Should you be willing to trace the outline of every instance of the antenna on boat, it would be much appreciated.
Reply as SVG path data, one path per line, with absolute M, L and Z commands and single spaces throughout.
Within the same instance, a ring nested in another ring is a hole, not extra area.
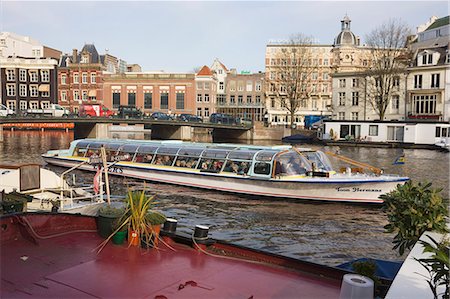
M 109 205 L 111 203 L 110 198 L 109 178 L 108 175 L 108 167 L 106 159 L 106 152 L 104 146 L 102 146 L 101 149 L 101 154 L 103 165 L 104 170 L 105 174 L 105 183 L 106 185 L 107 201 Z

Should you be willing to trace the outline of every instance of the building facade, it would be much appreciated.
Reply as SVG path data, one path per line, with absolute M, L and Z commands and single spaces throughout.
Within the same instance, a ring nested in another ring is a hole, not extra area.
M 200 117 L 205 120 L 209 118 L 211 114 L 216 112 L 217 84 L 217 79 L 209 67 L 205 65 L 200 70 L 195 77 L 196 86 L 195 84 L 196 92 L 196 115 Z
M 234 72 L 230 72 L 226 78 L 225 96 L 217 99 L 217 112 L 229 114 L 237 117 L 254 121 L 264 121 L 265 106 L 264 81 L 265 73 L 248 74 L 237 74 Z
M 441 18 L 432 17 L 427 24 L 418 27 L 417 38 L 410 46 L 413 53 L 413 57 L 411 65 L 408 69 L 408 79 L 407 83 L 408 95 L 408 119 L 426 119 L 438 121 L 450 121 L 450 62 L 449 43 L 450 33 L 449 16 Z
M 72 55 L 65 54 L 61 56 L 58 69 L 58 84 L 59 82 L 58 98 L 59 104 L 67 108 L 76 114 L 80 105 L 85 104 L 104 104 L 103 91 L 103 72 L 109 71 L 114 73 L 117 69 L 117 58 L 108 54 L 100 55 L 93 44 L 86 44 L 79 53 L 77 49 L 73 49 Z
M 52 104 L 57 103 L 57 91 L 58 87 L 57 78 L 57 66 L 58 62 L 54 59 L 48 58 L 22 58 L 16 57 L 14 58 L 0 58 L 0 73 L 1 91 L 0 95 L 1 103 L 11 109 L 18 113 L 28 109 L 43 109 L 47 108 Z
M 0 58 L 14 57 L 41 58 L 48 58 L 59 59 L 62 53 L 60 51 L 43 45 L 38 41 L 27 36 L 22 36 L 14 33 L 8 32 L 0 32 Z
M 158 73 L 142 73 L 132 72 L 134 73 L 114 74 L 105 73 L 103 77 L 103 104 L 109 108 L 116 110 L 121 105 L 130 105 L 139 108 L 147 114 L 154 112 L 163 112 L 169 114 L 178 114 L 185 113 L 196 114 L 195 95 L 195 74 L 184 74 L 166 73 L 162 72 Z

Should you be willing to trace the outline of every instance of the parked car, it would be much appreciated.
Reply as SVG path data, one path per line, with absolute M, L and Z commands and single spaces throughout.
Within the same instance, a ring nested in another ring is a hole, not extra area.
M 211 123 L 224 124 L 237 124 L 237 122 L 236 118 L 231 115 L 227 114 L 217 113 L 213 113 L 210 117 L 210 121 Z
M 69 110 L 57 104 L 51 104 L 47 106 L 42 106 L 41 108 L 37 108 L 35 107 L 24 110 L 21 111 L 22 115 L 28 116 L 39 117 L 44 116 L 63 117 L 67 117 L 71 114 Z
M 203 122 L 202 118 L 198 116 L 190 114 L 180 114 L 177 118 L 177 120 L 181 121 L 190 122 Z
M 167 114 L 162 112 L 155 112 L 151 114 L 150 118 L 154 120 L 169 120 L 173 119 Z
M 114 114 L 114 112 L 105 106 L 101 104 L 86 104 L 80 106 L 78 112 L 78 116 L 83 117 L 112 117 Z
M 2 104 L 0 104 L 0 117 L 4 117 L 11 116 L 16 113 L 13 111 L 15 110 L 10 109 L 4 105 Z
M 117 116 L 121 118 L 142 118 L 143 116 L 143 112 L 138 108 L 134 106 L 132 106 L 120 105 L 118 111 Z

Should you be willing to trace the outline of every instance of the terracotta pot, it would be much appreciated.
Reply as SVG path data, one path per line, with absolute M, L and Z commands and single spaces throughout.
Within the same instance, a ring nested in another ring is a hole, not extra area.
M 139 236 L 135 231 L 129 230 L 128 233 L 128 241 L 129 245 L 134 246 L 138 246 L 140 242 L 139 243 L 140 239 Z
M 152 239 L 155 247 L 157 247 L 159 240 L 159 236 L 161 228 L 161 225 L 152 225 L 149 232 L 153 234 Z

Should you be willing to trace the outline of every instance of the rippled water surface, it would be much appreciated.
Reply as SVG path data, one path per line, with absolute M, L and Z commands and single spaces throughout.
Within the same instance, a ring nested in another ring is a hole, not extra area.
M 210 232 L 214 238 L 232 241 L 239 244 L 324 264 L 335 265 L 355 258 L 366 257 L 395 260 L 403 260 L 391 250 L 391 242 L 393 235 L 384 233 L 383 227 L 386 223 L 385 216 L 379 207 L 367 206 L 359 206 L 337 203 L 316 203 L 287 200 L 271 200 L 263 198 L 251 198 L 238 195 L 162 184 L 148 183 L 148 188 L 157 194 L 159 201 L 158 207 L 168 215 L 178 219 L 179 230 L 190 234 L 195 224 L 205 224 L 211 227 Z M 391 164 L 402 151 L 397 149 L 337 147 L 328 147 L 324 149 L 335 152 L 339 150 L 342 155 L 383 168 L 385 172 L 408 176 L 415 180 L 425 180 L 432 181 L 435 187 L 443 188 L 443 195 L 449 197 L 449 154 L 431 150 L 404 150 L 406 164 L 397 166 Z M 40 155 L 48 150 L 66 148 L 73 139 L 73 133 L 56 132 L 5 131 L 5 140 L 0 145 L 0 162 L 43 162 Z M 112 188 L 112 193 L 117 195 L 124 194 L 127 188 L 123 178 L 113 177 L 110 181 Z M 76 172 L 77 181 L 92 182 L 93 173 Z M 53 166 L 49 168 L 59 173 L 65 169 Z

